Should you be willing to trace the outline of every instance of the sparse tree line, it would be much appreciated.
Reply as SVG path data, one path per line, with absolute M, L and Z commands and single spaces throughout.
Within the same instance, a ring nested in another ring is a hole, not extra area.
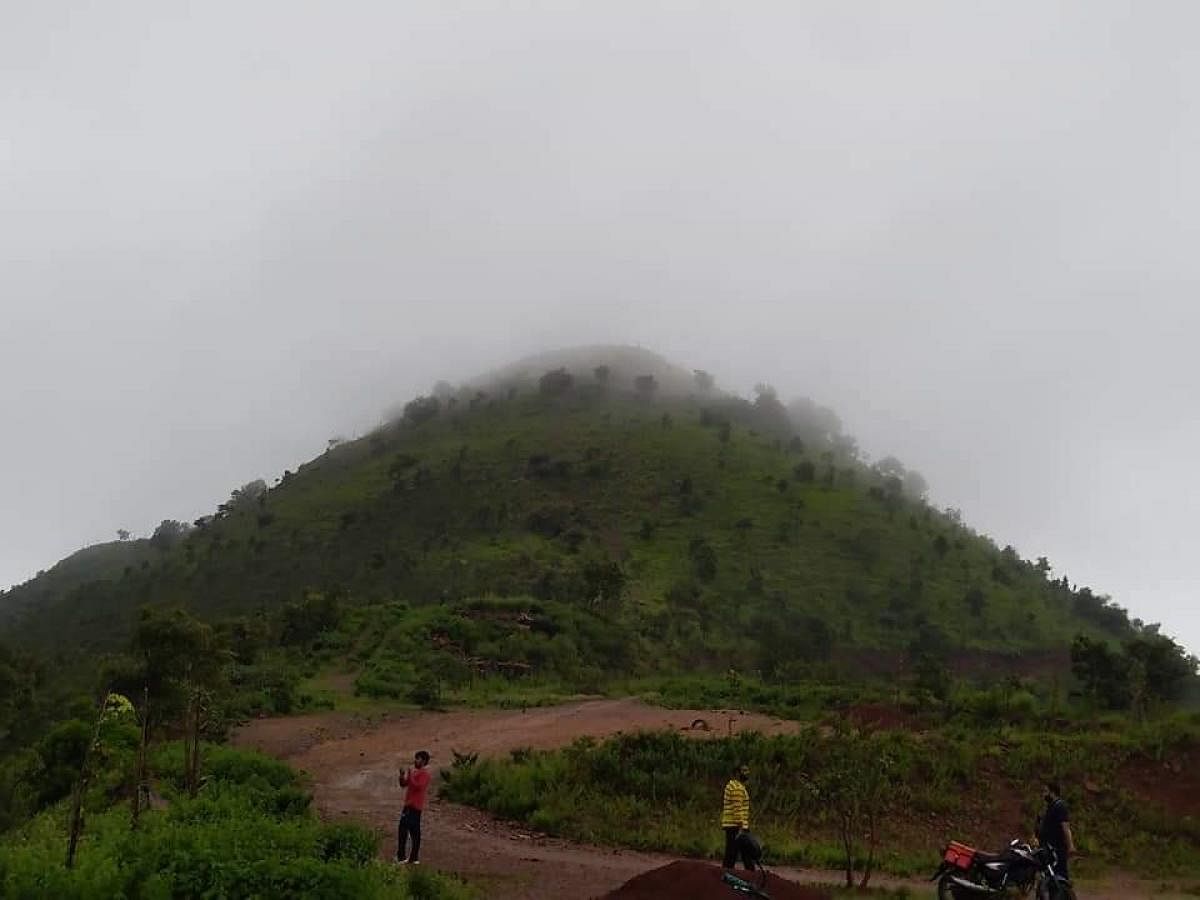
M 1072 669 L 1081 686 L 1083 696 L 1102 709 L 1131 711 L 1139 718 L 1144 718 L 1151 710 L 1178 702 L 1196 676 L 1199 663 L 1174 641 L 1148 628 L 1116 645 L 1082 635 L 1076 637 L 1071 647 Z
M 102 790 L 109 799 L 125 798 L 129 804 L 131 828 L 136 828 L 151 795 L 146 768 L 152 745 L 159 740 L 180 740 L 183 745 L 182 787 L 193 797 L 204 782 L 203 741 L 219 739 L 233 720 L 258 712 L 288 712 L 296 705 L 297 663 L 342 620 L 343 608 L 338 596 L 311 591 L 269 616 L 240 617 L 208 625 L 179 608 L 147 607 L 139 613 L 125 650 L 100 659 L 95 680 L 99 687 L 91 697 L 66 682 L 50 678 L 41 664 L 0 645 L 0 832 L 59 800 L 70 800 L 68 843 L 73 849 L 85 824 L 84 803 L 89 790 Z
M 700 424 L 715 428 L 722 444 L 729 443 L 734 426 L 744 427 L 754 435 L 762 434 L 786 445 L 788 452 L 802 454 L 809 451 L 823 463 L 819 474 L 815 463 L 807 464 L 801 478 L 812 482 L 819 476 L 828 487 L 837 481 L 839 470 L 851 481 L 863 460 L 855 439 L 842 431 L 842 423 L 834 411 L 802 396 L 784 405 L 773 386 L 763 383 L 755 385 L 753 401 L 717 390 L 714 377 L 705 370 L 693 370 L 692 399 L 701 401 Z M 397 423 L 415 427 L 435 419 L 439 414 L 467 407 L 472 409 L 495 404 L 497 396 L 510 401 L 525 392 L 548 400 L 573 396 L 604 396 L 617 385 L 612 366 L 599 365 L 587 376 L 581 376 L 562 366 L 542 373 L 530 387 L 528 382 L 511 382 L 496 386 L 493 393 L 473 388 L 455 388 L 441 381 L 429 395 L 417 397 L 405 404 Z M 883 497 L 905 497 L 923 502 L 928 493 L 928 484 L 921 474 L 889 455 L 868 468 Z M 626 388 L 632 388 L 631 394 L 647 402 L 660 397 L 659 378 L 652 373 L 631 373 L 623 376 Z M 661 421 L 666 428 L 672 423 L 672 417 L 665 413 Z
M 196 528 L 204 528 L 221 519 L 235 513 L 265 505 L 269 487 L 263 479 L 256 479 L 233 490 L 229 499 L 218 506 L 218 510 L 214 515 L 202 517 L 191 524 L 171 519 L 164 519 L 154 530 L 148 540 L 151 545 L 158 549 L 165 551 L 170 550 L 189 536 Z M 129 541 L 132 536 L 128 529 L 117 529 L 118 541 Z

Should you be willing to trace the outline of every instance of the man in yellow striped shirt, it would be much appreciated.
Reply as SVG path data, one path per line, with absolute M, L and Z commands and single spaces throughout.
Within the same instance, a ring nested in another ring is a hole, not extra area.
M 724 789 L 721 825 L 725 833 L 725 849 L 723 863 L 724 869 L 733 869 L 740 854 L 745 869 L 752 870 L 754 866 L 740 846 L 739 837 L 742 832 L 749 829 L 750 798 L 746 785 L 749 775 L 748 767 L 740 764 L 734 770 Z

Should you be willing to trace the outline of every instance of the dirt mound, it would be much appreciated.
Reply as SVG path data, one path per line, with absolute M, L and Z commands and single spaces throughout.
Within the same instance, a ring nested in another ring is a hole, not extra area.
M 705 900 L 735 900 L 751 895 L 741 894 L 722 881 L 723 870 L 717 866 L 695 861 L 680 860 L 644 873 L 632 879 L 616 890 L 604 896 L 604 900 Z M 827 900 L 830 896 L 826 891 L 797 884 L 769 874 L 763 888 L 773 900 Z M 759 876 L 751 876 L 757 885 Z

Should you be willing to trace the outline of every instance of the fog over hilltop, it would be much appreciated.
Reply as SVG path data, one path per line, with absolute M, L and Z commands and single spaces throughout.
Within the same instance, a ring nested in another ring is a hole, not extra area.
M 127 3 L 117 9 L 48 2 L 10 11 L 0 38 L 0 417 L 8 440 L 0 443 L 0 585 L 20 582 L 80 545 L 210 512 L 238 483 L 275 475 L 322 450 L 328 437 L 365 431 L 388 409 L 443 379 L 458 383 L 532 353 L 579 345 L 638 344 L 744 395 L 759 381 L 830 406 L 872 457 L 893 454 L 927 476 L 934 504 L 958 507 L 972 526 L 1102 592 L 1200 650 L 1200 563 L 1190 540 L 1200 505 L 1189 471 L 1200 452 L 1197 357 L 1200 189 L 1193 149 L 1200 137 L 1200 64 L 1190 46 L 1200 13 L 1189 4 L 966 5 L 712 4 L 683 13 L 670 4 L 514 8 L 507 4 L 269 3 Z

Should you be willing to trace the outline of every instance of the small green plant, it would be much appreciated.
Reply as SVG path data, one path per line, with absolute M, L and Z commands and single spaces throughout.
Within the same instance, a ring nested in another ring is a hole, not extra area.
M 473 767 L 479 762 L 479 754 L 476 752 L 460 753 L 452 748 L 452 768 L 459 770 Z

